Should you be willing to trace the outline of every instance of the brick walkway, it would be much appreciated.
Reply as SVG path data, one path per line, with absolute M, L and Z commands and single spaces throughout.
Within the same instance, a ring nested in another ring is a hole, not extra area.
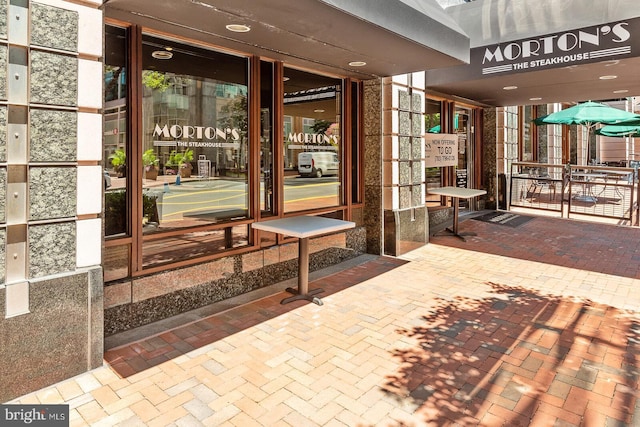
M 640 249 L 640 230 L 538 217 L 516 228 L 470 220 L 461 223 L 461 230 L 479 233 L 465 243 L 453 237 L 438 236 L 428 245 L 399 258 L 379 257 L 311 282 L 311 287 L 324 287 L 323 306 L 301 302 L 281 306 L 282 292 L 107 352 L 104 367 L 16 400 L 23 403 L 70 403 L 73 425 L 145 425 L 310 426 L 631 426 L 640 424 L 639 386 L 640 364 L 640 294 L 637 290 Z

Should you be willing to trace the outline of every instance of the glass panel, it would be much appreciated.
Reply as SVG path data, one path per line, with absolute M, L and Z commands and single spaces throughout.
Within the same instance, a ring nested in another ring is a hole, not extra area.
M 149 205 L 142 220 L 145 234 L 171 229 L 210 224 L 248 216 L 248 107 L 247 103 L 248 83 L 248 59 L 175 42 L 143 35 L 142 57 L 142 144 L 144 176 L 143 183 L 143 205 Z
M 194 232 L 181 234 L 176 236 L 169 236 L 151 241 L 146 241 L 143 248 L 143 267 L 145 268 L 213 254 L 223 252 L 230 249 L 248 245 L 248 225 L 238 225 L 216 230 Z
M 104 97 L 105 105 L 104 113 L 103 164 L 103 176 L 105 191 L 105 233 L 107 237 L 127 234 L 129 229 L 127 221 L 128 204 L 126 183 L 127 131 L 127 82 L 125 62 L 126 58 L 126 30 L 121 28 L 105 26 L 105 35 Z
M 441 114 L 441 102 L 436 100 L 428 99 L 426 101 L 425 124 L 425 129 L 430 133 L 442 133 Z M 425 172 L 426 184 L 427 189 L 426 194 L 426 204 L 437 206 L 441 205 L 442 197 L 437 195 L 429 194 L 429 189 L 439 187 L 441 186 L 442 167 L 428 167 Z
M 524 106 L 523 129 L 523 134 L 524 138 L 523 143 L 523 155 L 521 160 L 524 161 L 529 162 L 533 161 L 533 151 L 532 130 L 533 110 L 533 106 Z
M 285 69 L 284 96 L 284 176 L 284 211 L 288 212 L 337 206 L 341 203 L 340 194 L 342 175 L 341 171 L 342 141 L 340 128 L 341 120 L 341 80 L 292 69 Z
M 359 114 L 360 108 L 359 104 L 360 98 L 360 94 L 359 90 L 360 86 L 358 83 L 351 83 L 351 106 L 352 104 L 351 119 L 352 126 L 351 133 L 351 149 L 352 153 L 351 176 L 352 184 L 351 191 L 352 203 L 358 203 L 362 202 L 361 196 L 362 192 L 360 177 L 361 166 L 360 161 L 361 151 L 360 136 L 359 132 L 360 126 Z
M 274 169 L 274 161 L 273 131 L 273 81 L 274 69 L 272 63 L 262 61 L 260 64 L 261 84 L 260 104 L 261 112 L 261 140 L 260 163 L 261 184 L 260 193 L 260 208 L 262 217 L 275 214 L 273 185 Z

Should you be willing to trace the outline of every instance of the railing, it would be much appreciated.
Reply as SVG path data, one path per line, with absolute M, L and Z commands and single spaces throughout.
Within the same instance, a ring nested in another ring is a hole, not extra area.
M 638 225 L 638 205 L 639 193 L 637 169 L 616 167 L 596 166 L 559 165 L 517 162 L 512 164 L 509 186 L 509 206 L 557 212 L 562 216 L 581 215 L 615 219 L 627 225 Z

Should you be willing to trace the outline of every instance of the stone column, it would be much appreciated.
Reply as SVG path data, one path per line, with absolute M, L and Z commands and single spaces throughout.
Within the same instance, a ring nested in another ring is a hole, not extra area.
M 366 82 L 365 89 L 365 184 L 368 252 L 399 255 L 428 243 L 428 215 L 425 203 L 424 131 L 425 81 L 423 72 L 385 78 L 382 82 Z
M 0 97 L 8 105 L 0 107 L 0 244 L 0 267 L 0 335 L 3 340 L 0 350 L 0 403 L 102 365 L 103 325 L 101 252 L 102 238 L 102 148 L 102 37 L 103 19 L 99 0 L 78 2 L 50 0 L 46 2 L 6 2 L 0 9 L 0 56 L 8 66 L 0 66 Z

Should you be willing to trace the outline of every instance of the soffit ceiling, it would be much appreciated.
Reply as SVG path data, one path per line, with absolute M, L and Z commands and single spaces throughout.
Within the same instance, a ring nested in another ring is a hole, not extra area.
M 400 74 L 466 63 L 469 58 L 469 39 L 433 0 L 368 0 L 364 3 L 347 0 L 271 0 L 267 1 L 245 0 L 106 0 L 103 5 L 107 18 L 138 24 L 146 28 L 219 46 L 236 51 L 284 61 L 286 65 L 315 70 L 332 74 L 362 79 Z M 232 33 L 224 27 L 229 24 L 244 24 L 251 27 L 251 31 L 244 33 Z M 347 65 L 352 61 L 364 61 L 368 65 L 358 68 Z
M 633 96 L 640 96 L 640 56 L 614 61 L 609 61 L 517 74 L 472 80 L 466 79 L 445 82 L 429 83 L 429 75 L 427 79 L 428 89 L 493 106 L 509 106 L 564 102 L 576 102 L 618 99 Z M 616 75 L 616 79 L 602 80 L 598 77 Z M 503 88 L 516 85 L 517 89 L 509 90 Z M 453 75 L 453 69 L 448 73 Z M 615 93 L 622 90 L 627 92 Z

